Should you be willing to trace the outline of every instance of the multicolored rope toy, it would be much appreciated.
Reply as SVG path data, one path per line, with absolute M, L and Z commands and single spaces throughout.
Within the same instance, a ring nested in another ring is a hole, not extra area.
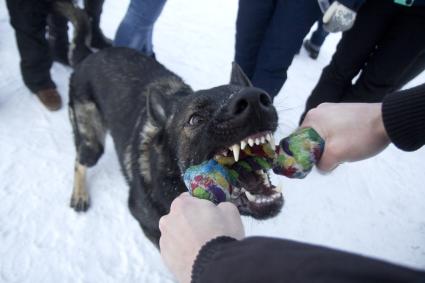
M 301 179 L 307 176 L 314 166 L 320 159 L 324 149 L 325 142 L 313 128 L 302 128 L 289 136 L 281 140 L 278 148 L 277 146 L 277 155 L 274 161 L 273 170 L 275 174 L 283 175 L 287 177 Z
M 302 128 L 280 141 L 279 145 L 273 150 L 269 143 L 253 147 L 246 147 L 240 154 L 240 160 L 236 163 L 233 157 L 228 157 L 222 156 L 215 160 L 209 160 L 199 165 L 193 166 L 187 169 L 184 175 L 184 181 L 190 193 L 196 197 L 209 200 L 217 204 L 221 202 L 229 200 L 233 186 L 238 186 L 237 182 L 238 176 L 258 170 L 266 170 L 273 169 L 274 173 L 291 178 L 304 178 L 312 169 L 314 165 L 319 161 L 324 149 L 325 142 L 315 130 L 311 128 Z

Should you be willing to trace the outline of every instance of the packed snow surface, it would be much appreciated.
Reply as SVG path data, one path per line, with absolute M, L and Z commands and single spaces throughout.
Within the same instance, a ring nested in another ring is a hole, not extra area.
M 108 138 L 105 153 L 97 165 L 89 170 L 88 183 L 93 204 L 87 213 L 76 214 L 69 206 L 72 184 L 75 153 L 67 106 L 58 112 L 48 112 L 22 83 L 19 68 L 19 57 L 4 1 L 0 1 L 0 242 L 0 282 L 173 282 L 173 278 L 161 261 L 159 253 L 144 236 L 137 222 L 131 216 L 127 206 L 128 188 L 120 171 L 112 141 Z M 379 155 L 366 161 L 342 165 L 330 174 L 324 175 L 314 170 L 305 180 L 294 180 L 273 176 L 273 182 L 282 184 L 286 201 L 283 211 L 277 218 L 261 222 L 248 218 L 243 219 L 248 235 L 264 235 L 291 239 L 334 247 L 425 270 L 425 179 L 424 170 L 425 148 L 412 153 L 401 152 L 392 145 Z M 237 1 L 219 0 L 169 0 L 156 26 L 154 36 L 155 50 L 159 61 L 179 75 L 195 89 L 205 89 L 228 82 L 233 55 Z M 275 102 L 280 118 L 280 125 L 275 137 L 277 141 L 295 129 L 306 98 L 318 80 L 321 70 L 330 60 L 340 35 L 331 35 L 327 40 L 317 61 L 311 60 L 303 50 L 296 56 L 288 74 L 289 78 Z M 126 10 L 128 1 L 105 0 L 102 27 L 109 38 L 113 36 Z M 71 69 L 55 63 L 51 73 L 66 104 Z M 425 82 L 423 73 L 408 86 Z

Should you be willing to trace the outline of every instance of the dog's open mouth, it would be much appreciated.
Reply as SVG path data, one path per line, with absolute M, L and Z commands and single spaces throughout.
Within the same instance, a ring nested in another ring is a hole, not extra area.
M 230 194 L 230 199 L 238 208 L 240 213 L 252 216 L 259 219 L 263 219 L 275 216 L 280 210 L 284 202 L 281 189 L 271 184 L 268 171 L 271 169 L 273 161 L 275 157 L 275 145 L 273 136 L 271 132 L 262 132 L 247 137 L 225 149 L 221 149 L 215 154 L 214 159 L 229 170 L 232 180 L 232 184 Z

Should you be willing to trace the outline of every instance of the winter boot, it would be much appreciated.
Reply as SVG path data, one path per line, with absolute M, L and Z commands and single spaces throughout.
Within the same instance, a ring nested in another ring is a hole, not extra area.
M 320 47 L 317 46 L 311 43 L 310 40 L 305 40 L 303 44 L 303 46 L 306 50 L 311 58 L 313 59 L 317 59 L 320 51 Z

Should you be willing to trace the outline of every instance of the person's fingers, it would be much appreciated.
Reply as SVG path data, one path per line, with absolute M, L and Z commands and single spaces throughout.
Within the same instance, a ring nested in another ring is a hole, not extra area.
M 322 103 L 316 108 L 314 108 L 308 111 L 301 125 L 300 124 L 300 128 L 307 128 L 309 127 L 314 129 L 319 135 L 322 139 L 326 140 L 326 136 L 327 134 L 325 130 L 320 125 L 322 119 L 322 115 L 320 112 L 319 107 L 322 109 L 327 106 L 328 103 Z
M 329 22 L 331 20 L 335 13 L 337 9 L 339 4 L 337 2 L 333 2 L 330 6 L 327 11 L 326 10 L 323 16 L 322 21 L 325 24 Z
M 341 161 L 336 153 L 332 151 L 332 144 L 327 144 L 329 145 L 325 145 L 325 149 L 319 161 L 316 165 L 318 169 L 325 172 L 329 172 L 336 168 L 339 164 Z
M 224 218 L 225 216 L 231 224 L 229 228 L 228 226 L 228 231 L 232 237 L 236 238 L 237 239 L 243 239 L 245 236 L 245 232 L 243 226 L 242 220 L 240 216 L 239 212 L 236 206 L 233 204 L 229 202 L 222 202 L 217 206 Z
M 167 216 L 169 215 L 164 215 L 166 216 L 162 216 L 159 221 L 159 229 L 162 235 L 163 231 L 164 233 L 165 228 L 167 225 Z
M 180 193 L 179 197 L 192 197 L 190 193 L 189 192 L 185 192 L 181 194 Z
M 224 215 L 233 216 L 239 216 L 239 212 L 236 206 L 230 202 L 222 202 L 217 205 L 217 206 L 222 212 Z

